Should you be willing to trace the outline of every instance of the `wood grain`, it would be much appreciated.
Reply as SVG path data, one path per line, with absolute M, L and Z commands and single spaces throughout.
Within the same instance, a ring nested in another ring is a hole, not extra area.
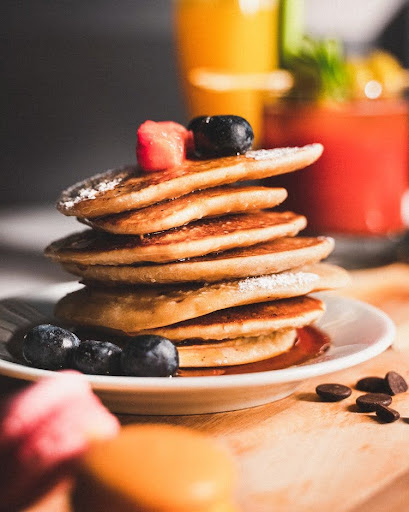
M 356 412 L 354 404 L 359 393 L 355 389 L 349 399 L 336 403 L 321 403 L 314 392 L 315 386 L 325 380 L 353 386 L 360 377 L 372 375 L 382 376 L 392 368 L 409 379 L 409 336 L 404 336 L 409 326 L 409 266 L 397 265 L 358 273 L 346 294 L 367 300 L 386 310 L 398 323 L 398 340 L 394 347 L 371 361 L 345 371 L 303 383 L 293 396 L 272 404 L 242 411 L 195 416 L 163 417 L 120 416 L 122 424 L 132 423 L 160 422 L 180 424 L 206 432 L 225 443 L 234 455 L 240 474 L 240 484 L 236 494 L 243 512 L 306 512 L 314 511 L 349 512 L 396 512 L 409 509 L 409 394 L 397 395 L 393 400 L 393 407 L 400 411 L 402 419 L 392 424 L 380 424 L 374 415 Z M 29 512 L 50 512 L 59 509 L 47 502 Z

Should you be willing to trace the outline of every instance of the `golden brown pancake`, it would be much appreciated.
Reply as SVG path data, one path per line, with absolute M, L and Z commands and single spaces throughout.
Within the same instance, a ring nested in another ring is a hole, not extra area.
M 86 224 L 94 228 L 117 234 L 140 235 L 172 229 L 203 218 L 263 209 L 274 207 L 286 199 L 287 193 L 284 188 L 251 187 L 235 188 L 226 186 L 203 190 L 141 209 L 87 220 Z
M 154 334 L 166 337 L 176 343 L 191 339 L 218 340 L 251 336 L 262 336 L 278 330 L 303 327 L 317 321 L 323 314 L 325 310 L 325 304 L 319 299 L 304 296 L 234 307 L 218 311 L 173 325 L 143 331 L 137 334 Z
M 316 291 L 344 286 L 348 281 L 348 275 L 345 270 L 333 265 L 318 263 L 297 270 L 263 276 L 221 282 L 212 284 L 151 287 L 85 287 L 62 298 L 56 306 L 56 316 L 79 325 L 101 327 L 131 333 L 177 323 L 231 307 L 303 295 Z
M 280 331 L 274 332 L 264 335 L 249 337 L 241 337 L 220 341 L 210 341 L 199 343 L 194 343 L 178 346 L 179 360 L 179 364 L 180 368 L 200 368 L 209 367 L 232 366 L 256 362 L 277 356 L 292 348 L 296 340 L 297 334 L 295 329 L 287 329 Z
M 307 225 L 305 217 L 289 212 L 279 212 L 261 211 L 202 220 L 171 230 L 142 237 L 127 235 L 115 235 L 89 230 L 74 234 L 52 243 L 45 251 L 46 256 L 58 261 L 83 264 L 118 265 L 139 262 L 168 262 L 230 249 L 236 247 L 245 247 L 281 237 L 295 235 Z
M 130 166 L 97 175 L 74 185 L 63 192 L 56 207 L 65 215 L 90 218 L 136 209 L 155 204 L 161 201 L 176 198 L 195 191 L 245 180 L 260 179 L 289 172 L 306 167 L 316 161 L 323 152 L 322 144 L 312 144 L 299 148 L 278 148 L 270 150 L 250 151 L 243 155 L 207 160 L 186 161 L 180 166 L 162 172 L 144 173 L 136 166 Z
M 328 256 L 334 245 L 333 239 L 326 237 L 309 238 L 305 237 L 285 237 L 248 247 L 233 249 L 223 252 L 171 263 L 140 265 L 85 265 L 67 262 L 62 263 L 63 267 L 69 272 L 88 281 L 100 281 L 113 284 L 117 283 L 130 284 L 162 284 L 197 281 L 210 282 L 275 273 L 301 266 L 318 262 Z

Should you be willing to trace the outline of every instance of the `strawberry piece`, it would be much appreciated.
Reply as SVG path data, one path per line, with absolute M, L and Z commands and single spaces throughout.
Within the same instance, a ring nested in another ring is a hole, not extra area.
M 141 168 L 147 172 L 153 172 L 168 169 L 182 164 L 186 157 L 187 149 L 188 145 L 191 144 L 191 133 L 183 126 L 172 121 L 156 122 L 147 120 L 139 128 L 137 134 L 137 142 L 136 153 L 138 162 Z
M 43 379 L 6 399 L 0 410 L 0 459 L 2 466 L 7 468 L 0 482 L 0 512 L 20 510 L 22 506 L 34 501 L 56 484 L 70 478 L 75 471 L 75 464 L 79 458 L 93 442 L 114 437 L 119 431 L 119 422 L 103 405 L 93 393 L 83 374 L 72 371 L 62 371 Z

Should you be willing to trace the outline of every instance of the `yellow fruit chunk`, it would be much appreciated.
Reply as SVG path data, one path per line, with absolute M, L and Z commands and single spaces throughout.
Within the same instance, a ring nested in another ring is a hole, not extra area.
M 79 512 L 93 510 L 104 511 L 139 512 L 239 512 L 233 503 L 232 492 L 236 476 L 232 461 L 226 452 L 212 439 L 194 430 L 170 425 L 147 424 L 127 426 L 123 428 L 119 436 L 111 441 L 97 444 L 84 458 L 76 491 L 74 496 L 75 510 Z
M 368 57 L 368 65 L 374 75 L 374 79 L 381 83 L 383 88 L 382 97 L 394 97 L 400 95 L 405 86 L 406 76 L 405 70 L 402 67 L 397 59 L 386 51 L 376 50 Z

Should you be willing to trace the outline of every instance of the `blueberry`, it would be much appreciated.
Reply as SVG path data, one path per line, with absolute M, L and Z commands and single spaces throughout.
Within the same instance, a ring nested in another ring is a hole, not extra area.
M 196 155 L 201 158 L 210 158 L 243 154 L 252 147 L 254 136 L 253 131 L 249 123 L 243 117 L 228 115 L 222 116 L 201 117 L 193 119 L 188 125 L 193 132 Z
M 179 357 L 178 352 L 174 344 L 166 338 L 155 335 L 144 335 L 132 337 L 124 348 L 121 357 L 121 365 L 123 373 L 130 376 L 161 377 L 168 377 L 175 374 L 179 365 Z
M 86 374 L 103 375 L 118 375 L 121 373 L 120 366 L 121 348 L 114 344 L 113 343 L 93 340 L 83 340 L 73 355 L 73 367 L 79 371 Z
M 192 119 L 187 126 L 187 130 L 191 131 L 195 131 L 202 121 L 208 118 L 208 116 L 199 116 Z
M 23 342 L 23 355 L 26 361 L 33 366 L 44 369 L 52 370 L 56 370 L 70 367 L 73 353 L 80 343 L 80 341 L 76 335 L 69 331 L 60 327 L 47 324 L 43 324 L 32 328 L 25 336 Z

